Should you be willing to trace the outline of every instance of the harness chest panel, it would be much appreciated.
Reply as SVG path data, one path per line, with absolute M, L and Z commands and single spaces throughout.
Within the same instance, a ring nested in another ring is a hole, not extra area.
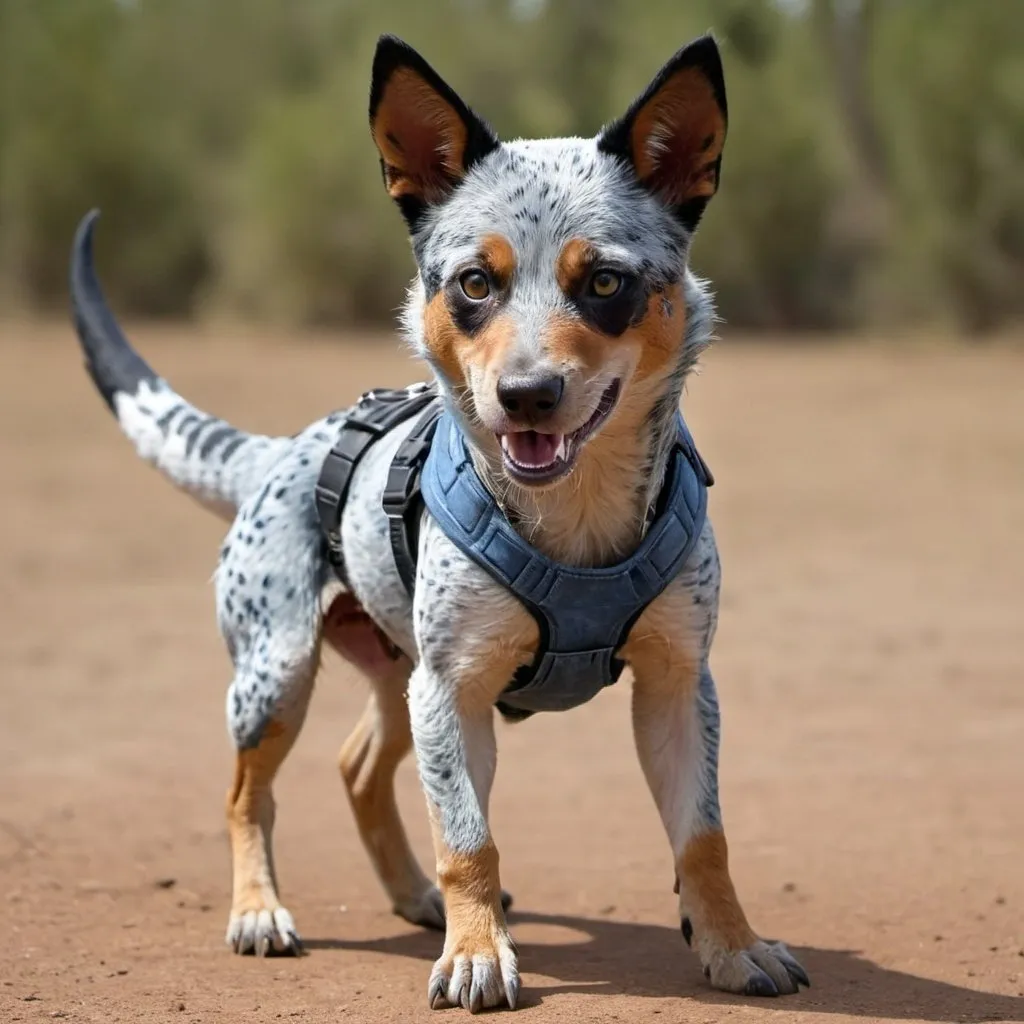
M 533 663 L 518 675 L 501 695 L 500 708 L 513 713 L 565 710 L 587 702 L 604 687 L 618 680 L 623 665 L 617 654 L 638 617 L 679 572 L 696 543 L 706 515 L 707 487 L 711 480 L 680 417 L 678 439 L 672 454 L 656 515 L 641 543 L 629 558 L 613 567 L 579 568 L 556 563 L 526 542 L 514 529 L 475 473 L 461 432 L 449 415 L 441 416 L 421 480 L 423 498 L 430 513 L 455 545 L 512 592 L 534 616 L 540 629 L 540 644 Z
M 415 586 L 418 525 L 424 505 L 451 541 L 519 599 L 537 620 L 540 641 L 533 663 L 522 667 L 496 704 L 505 716 L 519 719 L 540 711 L 566 710 L 584 703 L 618 679 L 624 665 L 617 654 L 639 616 L 681 570 L 699 537 L 706 516 L 707 488 L 714 482 L 682 420 L 652 521 L 636 551 L 626 560 L 611 567 L 579 568 L 556 563 L 527 543 L 514 528 L 480 480 L 470 460 L 462 432 L 451 417 L 443 413 L 436 389 L 428 384 L 407 389 L 368 392 L 348 415 L 335 445 L 324 461 L 316 491 L 316 504 L 332 565 L 345 583 L 340 524 L 354 469 L 375 441 L 419 412 L 421 416 L 393 456 L 382 500 L 397 570 L 410 597 Z

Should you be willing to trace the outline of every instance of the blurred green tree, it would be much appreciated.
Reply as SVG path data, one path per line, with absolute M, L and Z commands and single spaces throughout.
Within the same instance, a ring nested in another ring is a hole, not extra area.
M 44 309 L 63 304 L 68 243 L 78 217 L 94 204 L 106 210 L 99 242 L 105 280 L 118 307 L 140 315 L 187 315 L 213 309 L 294 324 L 346 324 L 391 319 L 412 269 L 400 219 L 385 196 L 365 120 L 369 65 L 377 33 L 393 30 L 418 47 L 504 138 L 591 133 L 620 112 L 677 46 L 710 27 L 723 43 L 732 115 L 721 190 L 695 241 L 694 268 L 713 278 L 724 317 L 737 326 L 798 329 L 946 320 L 979 334 L 1024 314 L 1024 3 L 988 0 L 679 0 L 347 0 L 0 0 L 0 304 Z

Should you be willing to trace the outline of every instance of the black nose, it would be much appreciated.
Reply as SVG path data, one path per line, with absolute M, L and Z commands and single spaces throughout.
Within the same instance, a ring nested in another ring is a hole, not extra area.
M 526 419 L 532 423 L 545 419 L 556 409 L 562 397 L 564 382 L 561 376 L 506 375 L 498 379 L 497 394 L 503 408 L 510 415 Z

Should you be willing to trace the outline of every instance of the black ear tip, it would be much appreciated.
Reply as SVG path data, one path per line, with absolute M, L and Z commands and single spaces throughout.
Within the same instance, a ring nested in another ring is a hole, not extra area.
M 399 37 L 393 34 L 387 33 L 382 33 L 378 38 L 376 48 L 377 52 L 393 50 L 407 51 L 411 49 L 407 43 Z
M 709 31 L 696 38 L 690 45 L 694 47 L 703 48 L 710 52 L 719 53 L 719 48 L 717 40 L 713 32 Z
M 415 51 L 403 40 L 393 34 L 381 34 L 378 39 L 375 50 L 373 64 L 375 74 L 379 69 L 392 68 L 398 64 L 408 60 L 411 55 L 415 55 Z
M 710 32 L 692 41 L 680 51 L 680 56 L 686 55 L 690 62 L 702 67 L 706 71 L 716 71 L 721 77 L 722 69 L 721 51 L 717 40 Z
M 709 32 L 697 38 L 680 50 L 671 63 L 677 66 L 685 66 L 698 67 L 711 84 L 718 102 L 724 115 L 727 111 L 727 105 L 725 85 L 725 76 L 719 44 L 715 37 Z
M 397 68 L 410 65 L 417 66 L 422 60 L 414 49 L 403 40 L 393 34 L 381 34 L 378 39 L 372 64 L 370 99 L 370 117 L 372 121 L 383 93 L 384 85 Z

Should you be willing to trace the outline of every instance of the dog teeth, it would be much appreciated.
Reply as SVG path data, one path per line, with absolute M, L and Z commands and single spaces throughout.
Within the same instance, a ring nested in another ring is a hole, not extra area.
M 565 460 L 567 456 L 566 439 L 563 434 L 555 451 L 553 461 Z
M 500 441 L 502 450 L 507 454 L 509 453 L 509 443 L 507 434 L 502 434 Z

